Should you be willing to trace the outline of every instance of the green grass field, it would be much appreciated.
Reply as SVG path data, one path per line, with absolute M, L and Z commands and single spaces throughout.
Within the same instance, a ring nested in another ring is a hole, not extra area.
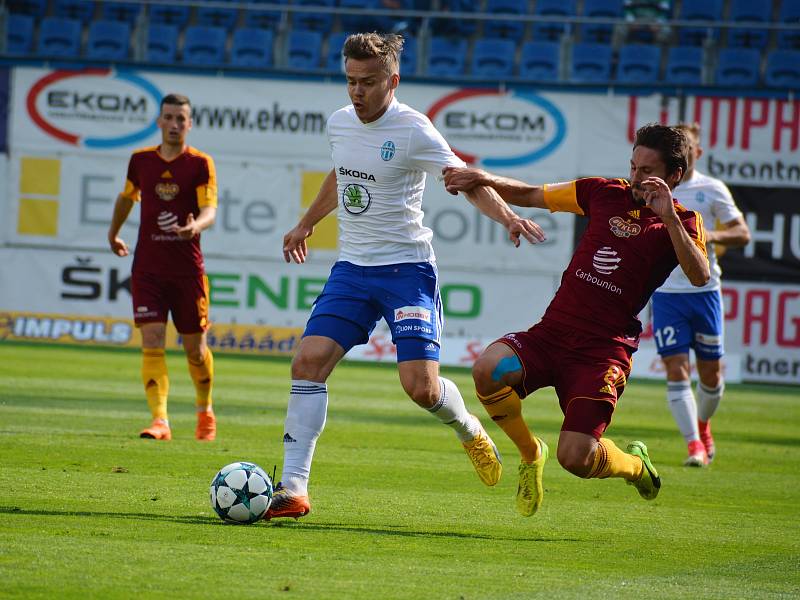
M 621 480 L 583 481 L 562 470 L 553 457 L 545 468 L 545 503 L 535 518 L 523 519 L 514 510 L 517 460 L 511 444 L 488 419 L 482 418 L 506 458 L 504 477 L 495 489 L 482 486 L 452 432 L 405 398 L 394 368 L 344 364 L 331 377 L 328 423 L 317 447 L 311 489 L 313 512 L 305 519 L 241 526 L 224 525 L 213 513 L 207 499 L 208 484 L 219 467 L 236 460 L 251 460 L 269 471 L 282 460 L 282 428 L 289 384 L 288 361 L 216 356 L 215 405 L 220 424 L 217 442 L 202 444 L 194 441 L 193 391 L 182 355 L 170 355 L 172 442 L 141 441 L 136 433 L 150 421 L 139 380 L 138 352 L 0 343 L 0 598 L 121 598 L 160 596 L 171 598 L 415 598 L 476 600 L 486 598 L 797 598 L 800 594 L 800 399 L 798 388 L 730 385 L 715 423 L 718 456 L 711 468 L 693 471 L 680 466 L 686 450 L 667 410 L 662 383 L 633 381 L 627 389 L 608 434 L 621 445 L 638 438 L 646 440 L 664 481 L 658 500 L 647 503 Z M 525 401 L 525 416 L 554 452 L 561 418 L 552 390 L 543 390 Z M 467 371 L 448 370 L 474 411 L 481 415 Z

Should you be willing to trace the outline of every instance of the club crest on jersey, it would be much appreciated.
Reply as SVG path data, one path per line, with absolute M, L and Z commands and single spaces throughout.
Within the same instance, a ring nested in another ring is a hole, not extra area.
M 388 161 L 394 157 L 396 149 L 395 144 L 391 140 L 387 140 L 382 146 L 380 150 L 380 155 L 383 161 Z
M 174 199 L 179 192 L 179 185 L 173 182 L 160 182 L 155 187 L 156 194 L 162 201 L 170 201 Z
M 638 223 L 633 223 L 619 216 L 615 216 L 609 219 L 609 223 L 612 233 L 618 237 L 625 238 L 638 235 L 641 231 L 641 227 Z
M 364 213 L 369 207 L 371 203 L 371 197 L 367 188 L 359 184 L 348 184 L 344 189 L 342 193 L 342 200 L 343 206 L 348 213 L 356 215 Z

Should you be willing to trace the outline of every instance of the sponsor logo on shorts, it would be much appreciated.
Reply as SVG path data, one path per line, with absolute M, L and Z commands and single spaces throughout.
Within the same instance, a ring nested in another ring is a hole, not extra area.
M 426 351 L 434 351 L 438 348 L 437 347 L 435 343 L 431 342 L 423 349 Z
M 522 349 L 522 344 L 517 338 L 515 334 L 511 333 L 512 334 L 506 334 L 503 338 L 514 344 L 517 348 Z
M 700 331 L 695 334 L 695 340 L 699 343 L 708 346 L 722 346 L 722 336 L 718 335 L 701 333 Z
M 423 307 L 415 306 L 405 306 L 394 310 L 394 320 L 395 322 L 412 319 L 425 321 L 431 323 L 431 311 Z
M 136 308 L 136 312 L 139 313 L 145 313 L 149 310 L 147 306 L 139 306 Z
M 617 255 L 617 252 L 607 246 L 604 246 L 597 251 L 593 257 L 593 266 L 595 270 L 604 275 L 609 275 L 619 267 L 621 260 Z
M 609 223 L 612 233 L 618 237 L 625 238 L 638 235 L 641 231 L 641 226 L 638 224 L 625 219 L 619 216 L 615 216 L 609 219 Z
M 155 187 L 155 194 L 163 201 L 171 201 L 177 196 L 180 190 L 178 184 L 171 182 L 160 182 Z
M 356 215 L 364 213 L 369 207 L 371 203 L 371 197 L 367 188 L 359 184 L 348 184 L 344 189 L 342 195 L 342 200 L 343 206 L 348 213 Z

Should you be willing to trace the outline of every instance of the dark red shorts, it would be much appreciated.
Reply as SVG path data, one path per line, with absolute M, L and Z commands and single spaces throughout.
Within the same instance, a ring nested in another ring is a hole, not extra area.
M 585 433 L 599 439 L 611 421 L 611 416 L 618 399 L 622 394 L 630 372 L 632 349 L 618 342 L 604 339 L 553 321 L 542 321 L 526 331 L 508 334 L 496 341 L 506 344 L 516 353 L 523 367 L 523 380 L 515 389 L 521 398 L 542 387 L 553 386 L 565 417 L 561 430 Z
M 208 278 L 204 275 L 178 278 L 141 272 L 133 272 L 131 279 L 134 319 L 136 326 L 154 322 L 166 323 L 170 312 L 177 331 L 182 334 L 199 333 L 206 331 L 210 325 L 208 317 L 209 297 Z

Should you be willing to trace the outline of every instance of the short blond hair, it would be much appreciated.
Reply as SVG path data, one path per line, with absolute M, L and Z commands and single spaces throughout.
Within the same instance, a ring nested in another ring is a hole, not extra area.
M 370 33 L 359 33 L 348 36 L 343 46 L 342 53 L 345 59 L 367 60 L 376 57 L 386 73 L 392 75 L 399 72 L 399 56 L 402 51 L 404 42 L 402 36 L 395 34 L 381 34 L 373 32 Z
M 685 133 L 690 134 L 693 140 L 698 141 L 700 140 L 700 134 L 701 128 L 699 122 L 681 122 L 674 127 L 681 130 Z

